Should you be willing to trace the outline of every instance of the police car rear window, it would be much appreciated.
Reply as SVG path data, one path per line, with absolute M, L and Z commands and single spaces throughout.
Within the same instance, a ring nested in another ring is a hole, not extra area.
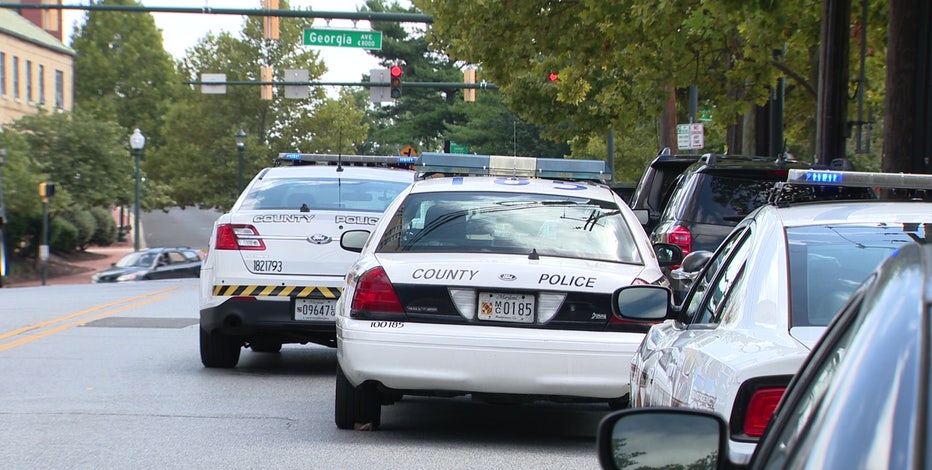
M 391 217 L 390 223 L 377 248 L 381 253 L 410 252 L 463 252 L 536 254 L 542 257 L 547 256 L 579 258 L 628 263 L 642 263 L 633 235 L 618 207 L 613 202 L 542 194 L 525 194 L 486 192 L 434 192 L 411 194 Z
M 290 210 L 294 211 L 323 210 L 345 210 L 382 212 L 395 197 L 410 184 L 402 182 L 336 178 L 280 178 L 278 179 L 263 179 L 252 187 L 241 205 L 241 210 Z

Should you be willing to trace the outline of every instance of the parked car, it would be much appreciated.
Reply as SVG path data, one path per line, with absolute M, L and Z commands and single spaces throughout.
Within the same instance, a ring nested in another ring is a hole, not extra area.
M 631 361 L 631 407 L 681 406 L 714 411 L 727 419 L 729 446 L 735 460 L 750 456 L 783 392 L 813 346 L 836 313 L 881 261 L 905 243 L 928 237 L 927 228 L 932 226 L 932 204 L 925 201 L 838 200 L 818 201 L 818 193 L 860 195 L 856 187 L 838 186 L 857 184 L 858 178 L 875 187 L 893 188 L 902 186 L 904 174 L 895 174 L 790 170 L 787 179 L 794 185 L 812 189 L 807 192 L 779 185 L 776 193 L 792 197 L 762 206 L 743 219 L 706 263 L 681 305 L 669 304 L 665 322 L 652 327 Z M 915 175 L 925 180 L 924 186 L 932 190 L 932 175 Z M 622 309 L 621 316 L 630 320 L 643 319 L 629 315 Z
M 344 232 L 375 226 L 390 202 L 414 181 L 416 172 L 408 170 L 408 157 L 288 154 L 280 154 L 279 165 L 261 170 L 247 186 L 229 212 L 220 216 L 213 225 L 200 284 L 200 357 L 204 367 L 229 368 L 237 366 L 243 346 L 258 352 L 278 352 L 285 343 L 311 343 L 335 347 L 335 304 L 341 293 L 345 275 L 359 253 L 343 248 L 338 241 Z
M 612 315 L 612 295 L 617 286 L 635 284 L 667 285 L 660 266 L 680 262 L 679 249 L 672 245 L 651 245 L 634 212 L 601 180 L 606 174 L 604 161 L 594 161 L 422 153 L 415 167 L 430 177 L 416 181 L 387 208 L 385 215 L 374 227 L 344 233 L 341 246 L 362 251 L 348 272 L 343 295 L 337 303 L 337 366 L 335 396 L 335 424 L 342 429 L 379 427 L 382 407 L 410 395 L 449 397 L 468 395 L 480 401 L 509 403 L 542 400 L 597 402 L 619 407 L 628 404 L 628 361 L 651 323 L 623 320 Z
M 671 195 L 673 187 L 679 176 L 691 165 L 701 158 L 701 154 L 672 154 L 670 148 L 664 148 L 658 154 L 645 168 L 631 195 L 626 199 L 633 210 L 647 210 L 647 221 L 642 225 L 649 235 L 660 219 L 660 216 Z
M 187 247 L 161 247 L 141 250 L 130 253 L 114 263 L 112 267 L 93 274 L 91 278 L 91 283 L 102 283 L 183 278 L 199 278 L 202 265 L 202 260 L 198 251 Z
M 796 468 L 843 470 L 856 468 L 887 469 L 927 468 L 932 458 L 926 430 L 932 426 L 928 405 L 932 383 L 932 337 L 929 326 L 932 321 L 932 245 L 928 234 L 893 251 L 859 288 L 828 327 L 787 388 L 749 461 L 735 461 L 732 446 L 733 425 L 720 412 L 683 408 L 637 408 L 606 415 L 597 430 L 597 446 L 600 464 L 606 469 L 671 468 L 745 469 Z M 630 289 L 657 290 L 643 293 L 644 302 L 662 304 L 668 294 L 653 286 L 634 286 Z

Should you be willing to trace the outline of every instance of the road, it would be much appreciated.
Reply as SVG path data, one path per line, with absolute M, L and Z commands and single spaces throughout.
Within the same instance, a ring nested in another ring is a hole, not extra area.
M 319 346 L 287 345 L 279 355 L 245 352 L 236 370 L 205 369 L 200 363 L 198 349 L 197 279 L 116 284 L 62 285 L 0 289 L 0 427 L 0 460 L 3 468 L 231 468 L 519 469 L 598 469 L 594 437 L 598 422 L 609 410 L 603 405 L 574 405 L 492 406 L 461 399 L 408 399 L 383 409 L 382 428 L 374 432 L 338 430 L 333 421 L 335 350 Z

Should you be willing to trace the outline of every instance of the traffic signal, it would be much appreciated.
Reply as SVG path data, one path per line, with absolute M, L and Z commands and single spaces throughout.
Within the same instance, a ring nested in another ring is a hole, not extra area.
M 55 195 L 55 183 L 46 183 L 44 182 L 39 184 L 39 195 L 43 198 L 47 198 Z
M 402 83 L 401 78 L 403 74 L 403 71 L 401 67 L 397 65 L 393 65 L 389 70 L 390 78 L 390 97 L 393 99 L 397 99 L 401 97 L 402 91 Z
M 476 70 L 472 68 L 468 68 L 464 70 L 464 84 L 476 84 Z M 469 102 L 475 102 L 476 98 L 476 92 L 475 88 L 465 88 L 464 91 L 464 101 Z

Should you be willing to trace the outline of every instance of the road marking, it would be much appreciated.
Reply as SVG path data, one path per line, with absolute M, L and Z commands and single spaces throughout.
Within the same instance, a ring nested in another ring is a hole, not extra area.
M 119 300 L 100 305 L 59 317 L 40 322 L 0 334 L 0 341 L 19 336 L 23 336 L 18 339 L 0 344 L 0 351 L 4 351 L 60 332 L 76 326 L 82 326 L 92 321 L 114 315 L 121 312 L 167 298 L 167 293 L 180 287 L 174 286 L 169 288 Z M 78 320 L 70 323 L 64 323 L 70 320 L 93 314 L 100 311 L 105 311 L 96 315 Z M 58 325 L 51 328 L 43 329 L 53 325 Z

